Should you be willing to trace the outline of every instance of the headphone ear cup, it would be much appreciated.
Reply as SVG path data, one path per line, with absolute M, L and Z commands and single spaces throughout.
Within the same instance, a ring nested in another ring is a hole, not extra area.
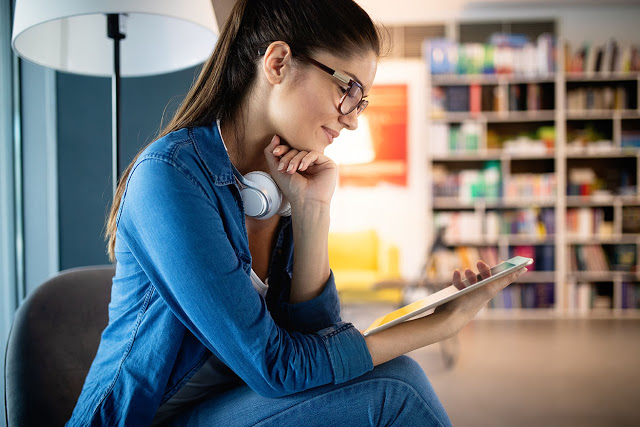
M 261 171 L 254 171 L 243 176 L 252 184 L 254 188 L 246 187 L 241 190 L 245 212 L 247 216 L 263 219 L 267 219 L 276 214 L 280 210 L 283 199 L 282 193 L 275 182 L 269 174 Z

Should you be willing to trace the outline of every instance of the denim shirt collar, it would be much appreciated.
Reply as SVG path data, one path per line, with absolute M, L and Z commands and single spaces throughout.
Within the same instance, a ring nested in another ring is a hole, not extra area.
M 195 150 L 202 160 L 215 185 L 220 186 L 230 185 L 235 183 L 235 178 L 233 172 L 233 166 L 226 150 L 216 122 L 213 122 L 206 126 L 195 127 L 189 129 L 189 134 L 194 144 Z

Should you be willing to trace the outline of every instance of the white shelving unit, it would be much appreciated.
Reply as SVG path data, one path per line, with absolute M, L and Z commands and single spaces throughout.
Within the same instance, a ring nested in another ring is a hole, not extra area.
M 621 142 L 626 121 L 638 121 L 634 130 L 640 130 L 640 73 L 612 73 L 608 75 L 565 73 L 562 69 L 550 75 L 537 76 L 485 75 L 427 75 L 427 135 L 431 138 L 435 126 L 447 126 L 470 122 L 481 128 L 477 149 L 455 153 L 427 150 L 427 180 L 425 192 L 430 195 L 427 208 L 427 231 L 434 233 L 435 216 L 440 212 L 471 212 L 482 227 L 463 237 L 445 240 L 446 246 L 495 246 L 501 259 L 507 259 L 510 246 L 553 244 L 555 258 L 553 271 L 534 271 L 522 276 L 520 283 L 554 283 L 554 305 L 552 309 L 534 309 L 534 317 L 573 316 L 640 317 L 640 309 L 622 309 L 623 283 L 632 283 L 640 287 L 640 272 L 608 271 L 573 271 L 568 260 L 574 245 L 634 245 L 636 270 L 640 255 L 640 235 L 626 232 L 623 228 L 623 213 L 626 208 L 640 206 L 640 149 L 623 147 Z M 513 163 L 553 165 L 551 173 L 555 175 L 556 195 L 541 197 L 506 197 L 486 199 L 435 196 L 433 172 L 435 165 L 463 169 L 467 163 L 471 169 L 486 161 L 496 161 L 500 163 L 502 194 L 506 194 L 506 187 L 514 175 L 510 168 Z M 447 112 L 432 110 L 431 93 L 433 87 L 476 85 L 504 86 L 508 89 L 510 85 L 527 83 L 553 85 L 554 109 L 537 111 Z M 586 196 L 567 195 L 569 173 L 576 164 L 597 166 L 606 162 L 624 162 L 636 169 L 631 181 L 636 185 L 632 194 L 597 194 Z M 546 153 L 508 152 L 504 150 L 488 148 L 487 135 L 490 126 L 504 123 L 531 126 L 537 123 L 552 124 L 555 129 L 555 146 Z M 635 108 L 620 110 L 567 110 L 568 86 L 622 84 L 635 88 Z M 489 211 L 501 212 L 529 208 L 554 210 L 554 233 L 548 235 L 486 234 L 486 218 Z M 611 234 L 603 235 L 576 235 L 567 227 L 567 211 L 580 208 L 607 209 L 613 218 Z M 574 148 L 567 140 L 568 127 L 577 122 L 589 123 L 594 120 L 610 122 L 611 142 L 608 146 Z M 597 282 L 612 287 L 611 305 L 607 310 L 596 307 L 586 308 L 575 303 L 586 286 L 595 287 Z M 529 316 L 533 311 L 521 309 L 487 309 L 485 315 L 508 315 Z M 563 49 L 557 49 L 557 63 L 559 68 L 564 68 Z M 429 146 L 434 147 L 434 141 L 428 141 Z

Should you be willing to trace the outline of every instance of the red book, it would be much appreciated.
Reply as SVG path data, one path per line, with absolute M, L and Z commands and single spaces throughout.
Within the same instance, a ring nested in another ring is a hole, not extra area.
M 469 98 L 470 102 L 470 112 L 473 116 L 477 116 L 481 113 L 482 105 L 481 86 L 478 84 L 471 84 L 469 87 L 470 94 Z
M 512 249 L 512 256 L 520 256 L 534 259 L 534 262 L 530 265 L 526 267 L 530 271 L 535 271 L 535 265 L 536 251 L 534 246 L 530 245 L 524 245 L 522 246 L 514 246 Z

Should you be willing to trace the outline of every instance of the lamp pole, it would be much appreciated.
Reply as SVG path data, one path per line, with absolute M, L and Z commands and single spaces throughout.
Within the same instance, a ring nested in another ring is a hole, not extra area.
M 119 164 L 120 114 L 120 40 L 125 39 L 125 34 L 120 31 L 120 14 L 107 14 L 107 36 L 113 40 L 113 63 L 112 86 L 112 177 L 113 195 L 115 198 L 118 182 L 120 169 Z

